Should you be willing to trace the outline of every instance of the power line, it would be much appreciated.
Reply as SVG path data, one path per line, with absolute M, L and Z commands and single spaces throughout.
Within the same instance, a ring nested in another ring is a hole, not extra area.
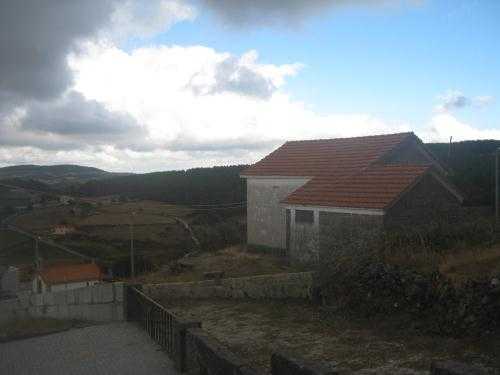
M 59 249 L 75 256 L 92 261 L 94 261 L 98 258 L 88 256 L 80 253 L 74 250 L 70 249 L 65 246 L 58 244 L 53 241 L 45 239 L 41 237 L 25 231 L 15 226 L 11 225 L 7 225 L 7 229 L 9 229 L 32 239 L 39 242 Z

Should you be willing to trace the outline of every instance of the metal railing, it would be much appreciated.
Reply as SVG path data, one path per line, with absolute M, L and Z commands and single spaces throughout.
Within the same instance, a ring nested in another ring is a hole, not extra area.
M 200 322 L 190 322 L 184 321 L 160 304 L 147 295 L 137 287 L 133 286 L 127 286 L 127 320 L 139 323 L 154 341 L 164 349 L 174 362 L 178 370 L 184 371 L 185 365 L 186 350 L 185 335 L 188 328 L 201 326 Z
M 135 287 L 130 287 L 128 290 L 127 308 L 128 314 L 128 320 L 135 321 L 141 324 L 151 338 L 170 354 L 174 354 L 175 326 L 175 316 L 161 305 L 149 297 L 140 290 Z

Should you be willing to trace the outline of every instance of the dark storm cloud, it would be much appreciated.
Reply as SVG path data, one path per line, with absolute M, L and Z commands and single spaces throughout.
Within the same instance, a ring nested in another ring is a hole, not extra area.
M 12 119 L 9 125 L 6 121 L 0 128 L 0 145 L 7 146 L 29 146 L 49 150 L 57 150 L 82 149 L 93 146 L 110 144 L 118 148 L 124 148 L 142 151 L 151 149 L 152 145 L 146 140 L 147 132 L 130 115 L 119 112 L 110 111 L 101 104 L 92 100 L 86 100 L 80 93 L 70 92 L 62 98 L 51 102 L 35 102 L 29 106 L 24 114 L 20 115 L 18 119 Z
M 109 26 L 116 5 L 123 4 L 116 0 L 87 0 L 83 1 L 69 0 L 1 0 L 0 5 L 0 146 L 9 147 L 29 146 L 47 150 L 66 150 L 83 149 L 106 144 L 121 148 L 140 150 L 148 150 L 152 147 L 146 139 L 146 131 L 129 115 L 110 111 L 98 102 L 86 99 L 76 92 L 68 92 L 72 84 L 72 73 L 67 64 L 67 56 L 72 52 L 78 52 L 79 42 L 91 39 Z
M 54 98 L 60 94 L 71 84 L 72 76 L 66 62 L 66 57 L 76 46 L 76 42 L 92 36 L 107 22 L 113 9 L 113 1 L 109 0 L 64 1 L 56 0 L 1 0 L 0 5 L 0 90 L 6 95 L 28 99 L 43 99 Z
M 27 115 L 22 124 L 22 128 L 26 130 L 50 133 L 71 136 L 86 136 L 93 135 L 100 137 L 110 135 L 115 136 L 137 130 L 138 126 L 134 119 L 129 115 L 122 113 L 108 111 L 103 105 L 93 100 L 86 100 L 81 94 L 74 92 L 70 92 L 64 99 L 51 103 L 37 103 L 29 107 Z
M 418 3 L 418 0 L 286 0 L 255 0 L 251 1 L 243 0 L 200 0 L 208 9 L 212 11 L 224 22 L 231 25 L 239 27 L 276 25 L 292 26 L 301 24 L 303 20 L 310 16 L 317 15 L 330 9 L 336 7 L 358 6 L 361 5 L 368 6 L 397 5 L 403 3 Z

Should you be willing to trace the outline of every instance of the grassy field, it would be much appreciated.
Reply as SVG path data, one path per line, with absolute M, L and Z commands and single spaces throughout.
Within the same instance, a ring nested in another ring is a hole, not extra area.
M 107 202 L 101 199 L 91 200 L 87 199 L 85 203 L 80 203 L 75 206 L 62 206 L 35 210 L 16 218 L 14 224 L 25 230 L 42 236 L 86 255 L 94 257 L 103 264 L 117 268 L 116 274 L 122 275 L 128 268 L 132 223 L 135 253 L 138 258 L 137 269 L 144 271 L 151 271 L 192 251 L 200 250 L 189 232 L 177 218 L 189 224 L 197 237 L 198 235 L 204 251 L 222 247 L 229 241 L 244 237 L 239 233 L 228 233 L 242 228 L 240 212 L 235 216 L 224 217 L 219 214 L 212 214 L 205 211 L 197 212 L 187 208 L 159 202 L 149 201 L 125 202 Z M 0 256 L 6 264 L 18 264 L 33 261 L 33 243 L 15 247 L 15 239 L 0 242 Z M 54 226 L 63 224 L 75 227 L 76 232 L 63 236 L 54 235 Z M 55 249 L 49 255 L 44 248 L 41 254 L 44 259 L 61 258 L 66 259 L 67 255 Z
M 200 281 L 204 279 L 204 273 L 217 271 L 224 272 L 224 277 L 239 277 L 268 274 L 290 272 L 297 272 L 304 271 L 305 267 L 294 265 L 290 265 L 285 259 L 271 255 L 261 254 L 256 254 L 247 252 L 244 246 L 233 246 L 222 250 L 210 253 L 202 253 L 196 256 L 182 259 L 179 266 L 176 270 L 169 272 L 157 272 L 146 275 L 138 279 L 138 281 L 148 283 Z
M 406 251 L 403 248 L 396 252 L 389 254 L 383 254 L 383 260 L 390 264 L 409 267 L 424 273 L 430 273 L 438 271 L 449 278 L 456 284 L 461 284 L 470 280 L 481 280 L 485 278 L 491 278 L 500 276 L 500 245 L 496 244 L 492 246 L 463 246 L 441 251 L 424 250 L 414 249 Z

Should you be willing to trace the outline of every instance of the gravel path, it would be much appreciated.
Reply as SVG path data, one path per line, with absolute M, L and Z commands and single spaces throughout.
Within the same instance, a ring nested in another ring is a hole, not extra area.
M 174 369 L 171 361 L 147 335 L 144 331 L 134 325 L 127 323 L 114 323 L 110 324 L 93 326 L 40 337 L 0 344 L 0 374 L 7 374 L 26 375 L 31 374 L 44 375 L 69 374 L 74 375 L 127 374 L 174 375 L 179 374 Z

